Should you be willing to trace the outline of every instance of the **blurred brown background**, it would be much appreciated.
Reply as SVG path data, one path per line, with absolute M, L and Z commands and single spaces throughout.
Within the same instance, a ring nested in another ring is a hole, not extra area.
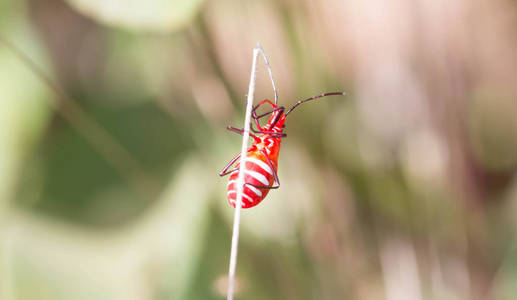
M 293 1 L 135 0 L 0 0 L 0 300 L 84 299 L 225 299 L 233 210 L 226 202 L 226 178 L 218 178 L 217 173 L 240 149 L 240 137 L 225 130 L 226 125 L 241 127 L 253 47 L 259 41 L 269 56 L 282 105 L 291 106 L 299 99 L 330 91 L 347 91 L 347 97 L 330 97 L 302 106 L 289 117 L 279 162 L 280 189 L 272 192 L 258 207 L 243 211 L 238 266 L 238 299 L 384 299 L 389 300 L 452 299 L 517 299 L 517 246 L 515 240 L 517 201 L 517 2 L 500 0 Z M 264 66 L 260 64 L 257 100 L 273 96 Z

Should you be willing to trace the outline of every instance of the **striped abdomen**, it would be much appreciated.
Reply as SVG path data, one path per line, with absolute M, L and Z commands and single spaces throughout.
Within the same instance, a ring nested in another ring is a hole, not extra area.
M 270 166 L 265 156 L 261 153 L 257 151 L 252 152 L 248 152 L 245 171 L 244 182 L 248 184 L 244 185 L 242 201 L 242 208 L 249 208 L 254 206 L 261 202 L 265 198 L 269 191 L 269 189 L 263 188 L 258 188 L 248 185 L 251 184 L 257 186 L 264 186 L 271 187 L 274 182 L 273 172 L 276 172 L 276 162 L 272 160 L 274 171 Z M 229 204 L 235 207 L 236 203 L 237 187 L 236 181 L 239 175 L 239 171 L 235 171 L 230 176 L 227 189 L 228 191 L 227 195 Z M 237 170 L 239 170 L 240 164 L 239 162 L 236 166 Z

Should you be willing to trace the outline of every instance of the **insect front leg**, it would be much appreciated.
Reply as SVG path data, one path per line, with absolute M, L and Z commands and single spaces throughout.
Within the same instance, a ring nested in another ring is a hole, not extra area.
M 274 109 L 268 112 L 258 115 L 256 113 L 256 109 L 261 105 L 265 103 L 264 101 L 269 101 L 270 104 L 269 100 L 264 100 L 252 110 L 252 115 L 257 126 L 259 131 L 263 132 L 264 130 L 260 125 L 259 119 L 268 115 L 276 112 L 274 119 L 270 120 L 268 124 L 268 128 L 272 128 L 275 126 L 279 119 L 285 109 L 283 106 L 277 107 L 276 106 L 276 105 L 271 104 L 272 105 Z
M 262 101 L 258 104 L 252 109 L 252 116 L 254 119 L 256 125 L 259 130 L 263 130 L 261 126 L 260 127 L 259 119 L 256 114 L 256 110 L 261 106 L 267 103 L 269 103 L 272 107 L 276 109 L 276 104 L 272 103 L 271 101 L 266 99 Z
M 252 115 L 255 120 L 257 120 L 266 116 L 276 111 L 285 110 L 285 108 L 283 107 L 278 107 L 268 112 L 264 113 L 260 115 L 256 115 L 255 109 L 259 107 L 254 107 L 256 108 L 252 111 Z

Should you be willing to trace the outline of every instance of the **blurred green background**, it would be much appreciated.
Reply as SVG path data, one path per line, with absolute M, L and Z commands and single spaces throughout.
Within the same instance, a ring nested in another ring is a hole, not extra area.
M 0 300 L 88 299 L 225 299 L 233 210 L 226 202 L 226 179 L 216 173 L 240 150 L 240 137 L 225 130 L 225 125 L 242 126 L 253 47 L 260 42 L 268 54 L 279 91 L 279 103 L 288 107 L 303 98 L 330 91 L 347 91 L 347 97 L 329 97 L 300 107 L 289 117 L 279 162 L 280 189 L 272 192 L 258 207 L 243 211 L 237 277 L 237 299 L 383 299 L 390 300 L 517 299 L 517 245 L 515 241 L 517 202 L 517 2 L 506 0 L 293 1 L 179 0 L 0 0 Z M 273 98 L 264 65 L 260 63 L 256 99 Z

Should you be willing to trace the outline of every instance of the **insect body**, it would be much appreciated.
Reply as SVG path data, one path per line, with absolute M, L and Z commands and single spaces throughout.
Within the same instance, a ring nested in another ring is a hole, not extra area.
M 248 208 L 258 205 L 267 195 L 269 190 L 278 188 L 280 184 L 277 173 L 278 163 L 278 157 L 282 138 L 287 137 L 283 131 L 285 126 L 285 121 L 289 113 L 299 105 L 305 102 L 319 98 L 332 95 L 343 95 L 342 91 L 341 92 L 326 93 L 299 101 L 292 107 L 284 113 L 285 109 L 283 106 L 278 106 L 274 103 L 268 100 L 263 101 L 253 108 L 252 112 L 252 116 L 258 129 L 254 129 L 251 125 L 251 131 L 256 134 L 249 133 L 254 140 L 253 144 L 247 150 L 242 202 L 242 208 Z M 229 204 L 235 207 L 238 187 L 237 180 L 239 173 L 240 162 L 236 162 L 240 157 L 240 153 L 226 165 L 227 166 L 218 174 L 221 176 L 231 174 L 229 180 L 227 188 L 227 196 Z M 256 110 L 264 104 L 268 104 L 272 106 L 272 110 L 260 115 L 256 115 Z M 267 125 L 261 126 L 258 120 L 269 115 L 270 115 Z M 227 129 L 243 135 L 243 130 L 228 126 Z M 229 168 L 235 164 L 234 168 L 228 171 Z

